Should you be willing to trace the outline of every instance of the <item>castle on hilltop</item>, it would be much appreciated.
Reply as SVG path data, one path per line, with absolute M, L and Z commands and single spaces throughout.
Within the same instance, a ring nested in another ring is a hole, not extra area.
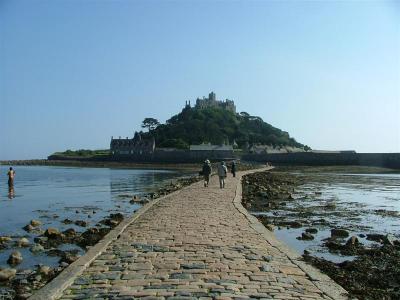
M 203 97 L 202 99 L 198 98 L 196 99 L 196 103 L 195 108 L 198 109 L 202 109 L 212 107 L 217 107 L 236 113 L 236 108 L 233 100 L 226 99 L 225 101 L 221 101 L 216 99 L 216 95 L 214 92 L 210 92 L 208 98 Z M 190 102 L 189 100 L 189 105 L 186 101 L 186 106 L 190 106 Z

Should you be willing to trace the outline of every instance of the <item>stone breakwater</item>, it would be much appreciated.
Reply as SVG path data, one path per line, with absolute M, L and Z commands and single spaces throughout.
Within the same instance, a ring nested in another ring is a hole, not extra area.
M 54 280 L 30 299 L 131 299 L 135 298 L 154 299 L 244 299 L 252 298 L 297 299 L 346 299 L 346 291 L 312 267 L 304 263 L 300 257 L 282 244 L 241 206 L 240 174 L 236 178 L 228 177 L 226 189 L 218 188 L 217 178 L 213 177 L 209 188 L 204 188 L 200 182 L 157 200 L 144 207 L 131 219 L 118 226 L 84 256 L 71 265 Z

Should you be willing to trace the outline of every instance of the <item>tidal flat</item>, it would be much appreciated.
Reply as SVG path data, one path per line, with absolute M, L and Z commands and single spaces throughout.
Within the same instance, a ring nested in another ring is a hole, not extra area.
M 400 173 L 387 169 L 363 167 L 342 167 L 277 167 L 274 171 L 252 174 L 243 178 L 243 205 L 280 239 L 303 255 L 304 259 L 323 271 L 349 291 L 351 295 L 360 299 L 400 299 Z

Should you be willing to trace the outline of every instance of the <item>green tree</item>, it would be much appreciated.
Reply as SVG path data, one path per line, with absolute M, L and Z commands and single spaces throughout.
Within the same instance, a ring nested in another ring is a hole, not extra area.
M 157 128 L 160 124 L 157 119 L 153 118 L 145 118 L 142 123 L 141 127 L 143 128 L 147 128 L 149 132 Z

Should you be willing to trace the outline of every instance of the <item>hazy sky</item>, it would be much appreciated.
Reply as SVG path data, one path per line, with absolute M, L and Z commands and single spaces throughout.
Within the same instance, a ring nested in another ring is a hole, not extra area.
M 0 159 L 43 158 L 55 151 L 84 148 L 108 148 L 111 136 L 132 136 L 145 117 L 154 117 L 163 122 L 183 108 L 185 101 L 208 95 L 212 89 L 219 99 L 234 99 L 238 109 L 261 117 L 267 122 L 290 133 L 297 140 L 315 149 L 353 149 L 359 152 L 400 152 L 400 2 L 370 1 L 337 2 L 331 1 L 113 1 L 33 1 L 0 0 Z

